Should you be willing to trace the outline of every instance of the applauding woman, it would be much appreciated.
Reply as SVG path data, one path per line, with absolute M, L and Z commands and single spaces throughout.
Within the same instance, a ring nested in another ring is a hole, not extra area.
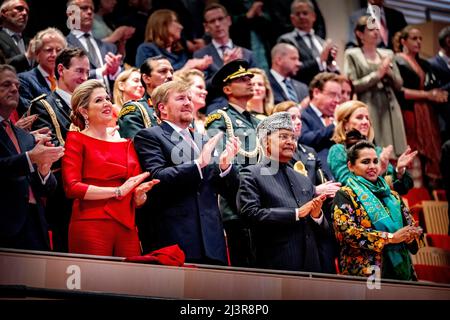
M 108 127 L 112 117 L 112 104 L 104 86 L 99 80 L 88 80 L 79 86 L 74 92 L 72 98 L 72 123 L 82 131 L 74 131 L 68 133 L 65 146 L 66 152 L 62 162 L 62 169 L 65 192 L 68 197 L 75 198 L 69 230 L 69 252 L 109 256 L 131 256 L 140 254 L 140 248 L 138 236 L 135 224 L 135 207 L 143 204 L 146 200 L 146 194 L 158 180 L 142 183 L 149 176 L 149 172 L 141 173 L 140 165 L 131 140 L 123 139 L 116 135 L 112 134 Z
M 415 254 L 418 249 L 418 240 L 422 233 L 422 228 L 414 226 L 414 222 L 408 210 L 397 193 L 391 190 L 384 179 L 379 177 L 379 161 L 374 145 L 367 141 L 359 141 L 349 149 L 347 156 L 349 169 L 352 173 L 347 182 L 347 186 L 342 188 L 337 192 L 333 202 L 334 214 L 334 227 L 337 238 L 340 244 L 340 269 L 342 274 L 361 276 L 370 276 L 374 270 L 380 270 L 382 278 L 405 280 L 416 280 L 409 252 Z

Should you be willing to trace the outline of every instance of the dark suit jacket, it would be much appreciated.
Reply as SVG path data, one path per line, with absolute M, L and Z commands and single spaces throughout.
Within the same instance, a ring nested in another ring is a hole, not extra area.
M 261 163 L 243 168 L 240 173 L 240 183 L 237 201 L 239 210 L 242 216 L 248 219 L 250 224 L 255 243 L 257 266 L 262 268 L 300 271 L 327 272 L 333 272 L 333 270 L 324 270 L 319 245 L 322 240 L 332 236 L 332 231 L 327 219 L 323 219 L 322 225 L 318 225 L 310 216 L 296 220 L 296 210 L 314 197 L 314 187 L 308 178 L 296 172 L 286 164 L 270 163 L 266 159 Z
M 20 111 L 28 109 L 31 101 L 39 96 L 43 94 L 50 94 L 51 90 L 46 81 L 44 77 L 36 66 L 32 70 L 18 74 L 20 85 L 19 90 L 20 98 L 19 109 L 20 107 L 19 114 L 23 112 Z
M 198 156 L 184 139 L 167 123 L 163 122 L 160 126 L 143 129 L 134 138 L 135 147 L 139 157 L 143 170 L 150 172 L 152 178 L 162 181 L 150 191 L 147 205 L 137 218 L 137 222 L 145 252 L 149 250 L 175 244 L 178 244 L 185 253 L 187 261 L 226 264 L 226 251 L 222 221 L 218 206 L 218 193 L 225 194 L 236 193 L 238 183 L 237 174 L 234 168 L 223 178 L 219 177 L 220 172 L 217 164 L 211 164 L 202 169 L 203 180 L 200 176 L 198 168 L 194 161 Z M 205 142 L 206 136 L 194 133 L 194 139 L 200 149 Z
M 117 53 L 117 47 L 113 44 L 109 44 L 111 43 L 104 42 L 98 39 L 95 39 L 96 43 L 99 48 L 101 55 L 102 62 L 105 63 L 105 59 L 104 61 L 105 55 L 109 52 L 111 52 L 115 54 Z M 66 37 L 67 42 L 69 47 L 76 47 L 84 49 L 87 53 L 86 49 L 79 40 L 71 33 L 69 33 Z M 96 65 L 90 60 L 90 69 L 89 78 L 92 79 L 96 79 L 95 69 L 96 69 L 102 66 Z
M 283 89 L 273 76 L 271 72 L 269 72 L 268 75 L 269 80 L 271 87 L 273 91 L 274 99 L 274 103 L 277 104 L 284 101 L 290 100 Z M 291 79 L 296 93 L 298 98 L 296 102 L 300 102 L 306 97 L 309 95 L 309 90 L 307 86 L 303 83 L 294 79 Z
M 278 39 L 278 43 L 288 43 L 296 47 L 299 52 L 300 58 L 302 65 L 294 78 L 308 85 L 315 75 L 321 72 L 316 60 L 311 50 L 305 42 L 301 36 L 299 36 L 296 30 L 290 32 L 283 35 Z M 324 40 L 316 35 L 315 36 L 321 45 L 323 46 Z
M 2 207 L 0 211 L 0 239 L 6 239 L 14 236 L 20 232 L 30 215 L 28 207 L 29 193 L 29 187 L 30 185 L 36 198 L 39 217 L 39 225 L 32 225 L 36 232 L 43 232 L 43 239 L 47 239 L 47 225 L 45 220 L 43 207 L 40 197 L 46 196 L 54 190 L 56 186 L 56 181 L 52 173 L 44 186 L 42 184 L 36 166 L 34 173 L 31 173 L 25 152 L 30 150 L 34 147 L 35 143 L 34 137 L 26 131 L 12 126 L 19 143 L 22 153 L 18 154 L 13 143 L 1 125 L 0 127 L 0 202 Z M 24 249 L 43 249 L 42 244 L 29 241 Z M 0 243 L 0 248 L 3 244 L 4 243 Z
M 302 113 L 302 132 L 299 141 L 301 143 L 311 147 L 317 151 L 323 169 L 330 179 L 333 176 L 328 166 L 327 162 L 328 152 L 331 147 L 334 143 L 331 139 L 335 128 L 334 123 L 326 127 L 321 120 L 309 105 Z
M 388 49 L 393 50 L 392 40 L 396 32 L 402 30 L 407 24 L 404 16 L 402 12 L 386 7 L 384 7 L 385 16 L 386 20 L 386 24 L 388 31 Z M 349 19 L 348 41 L 345 48 L 354 47 L 358 47 L 355 34 L 354 29 L 356 25 L 359 18 L 364 15 L 367 15 L 367 6 L 352 13 Z M 379 46 L 385 48 L 384 42 L 380 41 Z
M 26 71 L 30 69 L 31 67 L 29 63 L 24 54 L 22 54 L 12 38 L 7 34 L 4 30 L 0 29 L 0 50 L 3 54 L 6 59 L 6 63 L 13 65 L 16 69 L 17 73 Z M 28 44 L 29 40 L 30 39 L 24 38 L 25 46 L 29 45 Z
M 432 70 L 436 77 L 440 81 L 441 85 L 441 88 L 450 92 L 450 69 L 443 58 L 438 55 L 436 55 L 428 60 L 431 66 Z

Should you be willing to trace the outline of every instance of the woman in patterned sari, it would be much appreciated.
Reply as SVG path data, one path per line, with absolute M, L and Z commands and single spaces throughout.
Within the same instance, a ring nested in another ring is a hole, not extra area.
M 379 161 L 374 145 L 367 141 L 360 141 L 350 148 L 347 155 L 349 168 L 352 173 L 345 187 L 340 188 L 333 201 L 333 223 L 337 239 L 340 244 L 340 252 L 339 261 L 341 274 L 360 276 L 370 276 L 374 271 L 384 279 L 417 280 L 409 253 L 415 254 L 418 250 L 422 229 L 415 226 L 415 222 L 398 194 L 390 189 L 385 180 L 379 177 Z

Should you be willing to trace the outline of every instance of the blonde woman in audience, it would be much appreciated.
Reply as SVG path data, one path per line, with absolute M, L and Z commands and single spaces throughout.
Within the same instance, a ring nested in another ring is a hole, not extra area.
M 254 94 L 252 99 L 247 102 L 247 110 L 257 117 L 259 120 L 263 120 L 267 115 L 271 114 L 272 110 L 274 106 L 274 98 L 272 89 L 268 78 L 264 70 L 257 68 L 250 68 L 249 71 L 255 75 L 251 80 L 253 87 Z
M 206 97 L 208 93 L 206 89 L 206 85 L 203 72 L 196 69 L 191 69 L 189 70 L 181 70 L 174 73 L 174 78 L 183 80 L 191 85 L 190 89 L 192 96 L 192 102 L 194 106 L 194 127 L 196 131 L 204 135 L 206 132 L 204 125 L 205 118 L 204 109 L 206 102 Z

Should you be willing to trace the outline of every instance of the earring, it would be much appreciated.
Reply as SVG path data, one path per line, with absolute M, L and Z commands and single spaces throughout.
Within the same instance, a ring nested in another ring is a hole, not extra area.
M 88 129 L 89 127 L 89 122 L 88 117 L 85 117 L 85 129 Z

